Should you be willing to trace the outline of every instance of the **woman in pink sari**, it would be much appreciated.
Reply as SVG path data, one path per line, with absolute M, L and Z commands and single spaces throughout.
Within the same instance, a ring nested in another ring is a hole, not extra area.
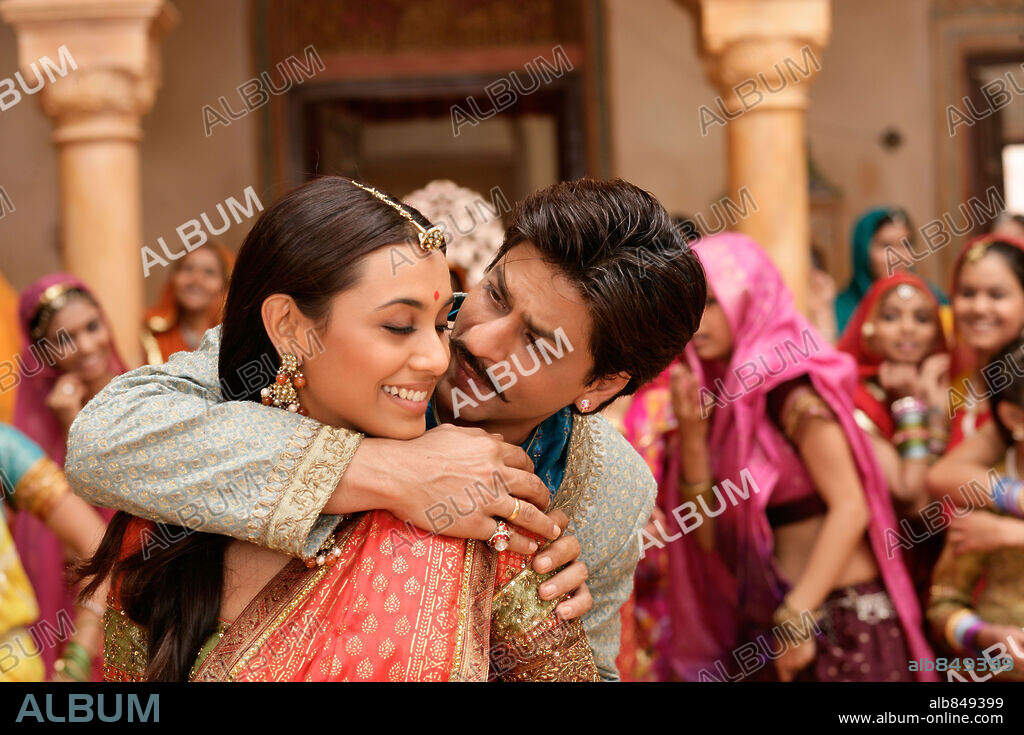
M 20 293 L 18 313 L 21 337 L 19 367 L 22 378 L 15 403 L 14 425 L 42 448 L 49 458 L 61 469 L 64 464 L 67 432 L 78 411 L 115 376 L 124 372 L 124 366 L 115 349 L 112 334 L 96 299 L 82 281 L 69 274 L 57 273 L 41 278 Z M 59 630 L 58 612 L 64 610 L 66 614 L 73 610 L 75 591 L 65 578 L 64 544 L 40 520 L 27 513 L 19 513 L 13 518 L 12 535 L 39 604 L 40 618 Z M 48 672 L 55 661 L 55 651 L 47 646 L 41 653 Z M 104 520 L 109 520 L 114 512 L 97 508 Z
M 777 270 L 755 242 L 735 233 L 707 238 L 695 247 L 708 275 L 709 299 L 701 326 L 680 362 L 639 394 L 626 418 L 627 431 L 659 479 L 659 505 L 666 519 L 661 540 L 649 537 L 646 544 L 669 556 L 668 608 L 671 631 L 656 642 L 664 676 L 687 680 L 762 678 L 828 680 L 913 680 L 907 661 L 930 655 L 911 581 L 886 533 L 896 522 L 885 482 L 867 438 L 855 423 L 852 398 L 858 373 L 852 360 L 831 347 L 795 308 Z

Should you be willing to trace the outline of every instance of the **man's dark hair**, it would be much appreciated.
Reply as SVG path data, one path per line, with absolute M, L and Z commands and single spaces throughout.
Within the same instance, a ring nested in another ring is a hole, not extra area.
M 528 242 L 543 253 L 545 262 L 555 265 L 583 297 L 590 309 L 593 329 L 589 337 L 594 364 L 587 382 L 625 372 L 632 377 L 619 395 L 629 395 L 662 372 L 681 353 L 699 325 L 706 298 L 706 279 L 698 258 L 685 243 L 663 206 L 653 195 L 623 180 L 584 179 L 559 183 L 529 195 L 515 207 L 504 241 L 490 267 L 517 245 Z
M 703 236 L 696 221 L 687 214 L 678 213 L 672 216 L 673 224 L 685 243 L 689 244 L 700 241 Z

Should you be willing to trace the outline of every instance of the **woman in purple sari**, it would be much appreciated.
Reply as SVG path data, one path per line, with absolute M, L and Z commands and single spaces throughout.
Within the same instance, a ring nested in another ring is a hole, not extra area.
M 68 274 L 56 273 L 39 279 L 20 294 L 18 313 L 21 336 L 19 366 L 22 378 L 15 403 L 14 425 L 37 444 L 59 468 L 64 466 L 67 431 L 79 410 L 115 376 L 124 372 L 125 368 L 114 346 L 112 333 L 96 299 L 82 281 Z M 12 535 L 40 608 L 39 621 L 46 620 L 58 630 L 58 611 L 69 613 L 74 609 L 75 590 L 65 580 L 64 547 L 58 538 L 38 519 L 27 513 L 20 513 L 12 520 Z M 51 647 L 42 651 L 47 672 L 51 669 L 56 654 Z M 105 509 L 97 509 L 107 522 L 114 513 Z
M 625 420 L 628 435 L 656 474 L 664 526 L 641 543 L 668 556 L 670 580 L 666 587 L 669 631 L 655 643 L 661 677 L 688 680 L 914 680 L 907 661 L 931 656 L 910 578 L 886 531 L 897 524 L 884 480 L 867 438 L 855 424 L 852 398 L 857 376 L 853 361 L 830 346 L 798 311 L 777 270 L 757 244 L 741 234 L 725 234 L 705 239 L 695 247 L 708 275 L 709 299 L 701 325 L 681 361 L 638 394 Z

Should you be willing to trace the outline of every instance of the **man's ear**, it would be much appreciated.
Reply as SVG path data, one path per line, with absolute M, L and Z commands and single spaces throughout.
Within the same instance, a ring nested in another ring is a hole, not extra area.
M 312 323 L 299 309 L 291 296 L 284 294 L 273 294 L 264 300 L 261 309 L 261 315 L 264 327 L 271 341 L 277 349 L 279 354 L 290 353 L 299 355 L 301 351 L 296 351 L 298 345 L 305 344 L 298 338 L 312 327 Z
M 583 413 L 594 413 L 599 406 L 615 397 L 618 393 L 622 391 L 632 378 L 628 373 L 624 372 L 596 379 L 588 385 L 584 393 L 579 394 L 574 400 L 576 407 Z

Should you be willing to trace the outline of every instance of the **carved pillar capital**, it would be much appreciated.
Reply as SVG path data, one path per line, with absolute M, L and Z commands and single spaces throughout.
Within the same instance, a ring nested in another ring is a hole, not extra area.
M 699 0 L 701 49 L 707 76 L 718 88 L 729 112 L 748 111 L 754 106 L 770 109 L 806 109 L 811 78 L 821 69 L 822 52 L 830 33 L 830 17 L 829 0 Z
M 755 212 L 732 224 L 734 228 L 756 239 L 772 257 L 801 307 L 804 303 L 810 265 L 809 200 L 804 116 L 812 77 L 822 68 L 821 54 L 830 34 L 830 0 L 677 0 L 697 17 L 701 54 L 707 76 L 722 92 L 717 111 L 706 108 L 701 112 L 710 121 L 727 128 L 730 194 L 735 197 L 745 186 L 759 206 Z
M 139 246 L 142 239 L 139 144 L 142 116 L 152 108 L 161 75 L 159 47 L 162 36 L 174 26 L 178 14 L 166 0 L 0 0 L 0 17 L 14 28 L 18 40 L 19 90 L 7 90 L 8 96 L 35 96 L 53 122 L 60 181 L 60 225 L 63 269 L 79 276 L 95 290 L 111 324 L 120 353 L 130 368 L 140 363 L 139 318 L 144 308 Z
M 14 28 L 17 34 L 19 66 L 24 78 L 37 78 L 31 67 L 45 56 L 67 68 L 67 58 L 73 59 L 74 68 L 44 84 L 38 95 L 42 109 L 55 123 L 54 140 L 58 143 L 91 140 L 138 140 L 141 136 L 140 118 L 152 108 L 160 78 L 159 42 L 177 22 L 177 11 L 165 0 L 3 0 L 0 4 L 0 17 Z

